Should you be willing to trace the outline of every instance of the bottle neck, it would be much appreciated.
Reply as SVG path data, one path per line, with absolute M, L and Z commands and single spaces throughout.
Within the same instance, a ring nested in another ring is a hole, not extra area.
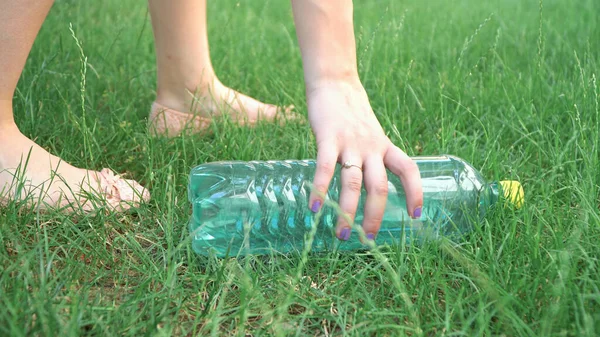
M 496 181 L 489 184 L 490 192 L 489 196 L 490 200 L 489 201 L 490 205 L 494 205 L 498 202 L 502 195 L 502 187 L 498 181 Z

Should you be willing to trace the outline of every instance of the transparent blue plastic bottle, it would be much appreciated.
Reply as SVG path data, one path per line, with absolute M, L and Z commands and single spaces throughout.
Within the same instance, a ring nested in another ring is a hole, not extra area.
M 226 161 L 203 164 L 192 169 L 188 189 L 188 196 L 192 206 L 192 215 L 189 225 L 192 237 L 192 247 L 195 252 L 202 255 L 214 253 L 217 257 L 275 253 L 302 252 L 306 235 L 316 226 L 311 251 L 315 252 L 334 249 L 340 251 L 360 250 L 367 247 L 359 240 L 359 235 L 354 229 L 349 240 L 341 241 L 334 235 L 338 210 L 325 204 L 318 217 L 310 211 L 308 203 L 311 183 L 316 167 L 314 160 L 283 160 L 279 161 Z M 502 197 L 519 208 L 523 198 L 523 189 L 517 181 L 487 182 L 477 170 L 463 160 L 454 156 L 444 155 L 433 157 L 413 157 L 420 170 L 424 195 L 424 203 L 420 219 L 411 219 L 407 212 L 405 194 L 399 177 L 388 171 L 388 199 L 383 220 L 375 241 L 375 245 L 392 244 L 442 236 L 455 237 L 470 231 L 473 220 L 481 220 L 487 212 Z M 341 191 L 340 168 L 339 164 L 327 194 L 327 200 L 337 202 Z M 356 225 L 362 222 L 366 192 L 363 188 L 355 220 Z

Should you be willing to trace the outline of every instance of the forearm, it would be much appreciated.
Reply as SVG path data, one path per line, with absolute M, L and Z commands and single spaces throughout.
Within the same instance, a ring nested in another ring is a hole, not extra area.
M 307 91 L 324 83 L 335 81 L 345 81 L 354 84 L 359 84 L 356 55 L 356 47 L 353 23 L 353 7 L 352 0 L 292 0 L 292 4 L 298 39 L 302 57 Z

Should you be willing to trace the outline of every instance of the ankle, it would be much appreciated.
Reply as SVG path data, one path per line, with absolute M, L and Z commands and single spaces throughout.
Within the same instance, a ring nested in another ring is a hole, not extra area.
M 8 120 L 4 121 L 0 119 L 0 144 L 6 142 L 4 141 L 9 141 L 15 137 L 16 136 L 21 135 L 21 133 L 18 127 L 15 123 L 14 120 Z
M 169 108 L 183 112 L 191 112 L 198 109 L 198 105 L 215 96 L 217 92 L 222 91 L 224 86 L 215 75 L 208 77 L 204 77 L 200 80 L 189 80 L 180 82 L 176 85 L 159 85 L 157 89 L 156 102 Z
M 18 128 L 17 127 L 14 120 L 12 106 L 12 100 L 6 99 L 0 99 L 0 136 L 5 133 L 13 130 Z

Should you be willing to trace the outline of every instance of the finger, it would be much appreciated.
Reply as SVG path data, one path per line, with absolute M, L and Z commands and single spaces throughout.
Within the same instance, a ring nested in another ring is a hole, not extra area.
M 374 156 L 368 158 L 364 164 L 364 178 L 365 188 L 367 192 L 367 196 L 364 208 L 364 218 L 362 227 L 368 240 L 374 240 L 380 228 L 384 215 L 388 194 L 388 184 L 387 173 L 381 156 Z
M 318 145 L 318 150 L 316 162 L 316 169 L 313 181 L 313 188 L 309 200 L 309 206 L 312 212 L 318 212 L 322 206 L 329 187 L 330 183 L 335 172 L 338 154 L 337 146 L 332 142 L 320 142 Z
M 351 234 L 351 225 L 354 220 L 359 202 L 362 186 L 362 180 L 363 176 L 361 168 L 362 166 L 362 161 L 360 157 L 348 156 L 344 156 L 342 163 L 349 163 L 357 166 L 351 166 L 346 168 L 342 165 L 341 176 L 341 189 L 339 201 L 339 205 L 341 210 L 349 219 L 340 214 L 337 221 L 336 234 L 338 238 L 345 241 L 349 239 Z
M 406 205 L 410 216 L 414 218 L 420 218 L 423 204 L 423 195 L 421 178 L 419 169 L 417 165 L 406 153 L 396 146 L 391 146 L 384 157 L 384 161 L 389 170 L 400 178 L 406 195 Z

